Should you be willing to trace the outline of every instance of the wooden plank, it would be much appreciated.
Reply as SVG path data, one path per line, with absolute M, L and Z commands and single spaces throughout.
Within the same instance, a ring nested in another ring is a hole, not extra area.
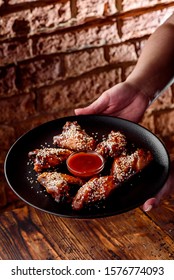
M 56 259 L 57 255 L 55 251 L 51 247 L 47 241 L 47 240 L 42 234 L 39 229 L 38 225 L 32 222 L 32 220 L 30 216 L 30 212 L 27 207 L 23 207 L 23 208 L 9 212 L 7 212 L 1 216 L 0 239 L 0 245 L 1 249 L 0 254 L 1 259 L 39 259 L 39 256 L 43 255 L 43 259 L 47 254 L 47 258 Z
M 172 239 L 167 235 L 150 219 L 139 209 L 137 209 L 127 213 L 117 216 L 98 220 L 88 221 L 82 223 L 79 230 L 80 234 L 78 236 L 79 221 L 71 221 L 71 229 L 77 236 L 83 244 L 85 244 L 87 250 L 90 251 L 94 248 L 93 254 L 93 259 L 163 259 L 174 259 L 174 243 Z M 102 257 L 100 258 L 98 254 L 97 254 L 100 250 Z M 70 227 L 69 223 L 65 220 L 63 221 Z M 94 247 L 94 243 L 96 246 Z
M 60 259 L 64 260 L 81 259 L 147 259 L 174 259 L 174 244 L 173 240 L 157 223 L 157 217 L 154 223 L 153 219 L 146 214 L 139 208 L 117 216 L 105 218 L 89 220 L 80 220 L 76 219 L 62 218 L 42 212 L 31 207 L 25 206 L 25 207 L 2 214 L 0 218 L 0 259 L 51 259 L 56 260 Z
M 35 210 L 29 207 L 24 207 L 10 212 L 6 212 L 0 219 L 1 223 L 0 231 L 0 235 L 1 259 L 67 259 L 69 256 L 69 259 L 75 259 L 74 250 L 82 259 L 85 254 L 80 247 L 76 248 L 72 239 L 76 237 L 67 238 L 69 233 L 64 225 L 61 220 L 56 218 L 52 220 L 49 214 L 42 213 L 41 218 L 43 219 L 40 219 Z
M 174 194 L 169 195 L 166 199 L 162 201 L 158 207 L 154 209 L 149 212 L 147 212 L 148 217 L 154 221 L 163 231 L 173 239 L 174 239 Z

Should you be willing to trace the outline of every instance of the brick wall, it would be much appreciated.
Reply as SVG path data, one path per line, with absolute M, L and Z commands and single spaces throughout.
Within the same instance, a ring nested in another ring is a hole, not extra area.
M 133 68 L 144 44 L 149 36 L 174 10 L 174 1 L 152 0 L 141 1 L 125 0 L 62 0 L 58 1 L 52 0 L 0 0 L 0 140 L 0 208 L 4 207 L 16 199 L 10 192 L 3 175 L 3 164 L 7 151 L 16 139 L 28 130 L 42 123 L 59 117 L 72 115 L 75 107 L 84 106 L 99 96 L 102 92 L 115 84 L 124 80 Z M 174 88 L 170 88 L 164 95 L 149 108 L 142 122 L 147 127 L 164 140 L 170 152 L 174 152 L 174 100 L 173 96 Z

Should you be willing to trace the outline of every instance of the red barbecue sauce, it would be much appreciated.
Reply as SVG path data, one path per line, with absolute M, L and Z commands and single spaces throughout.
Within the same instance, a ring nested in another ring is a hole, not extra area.
M 67 161 L 67 166 L 69 171 L 74 175 L 80 177 L 91 177 L 101 172 L 104 166 L 104 160 L 102 157 L 102 156 L 95 152 L 77 152 L 79 153 L 74 153 L 70 155 Z

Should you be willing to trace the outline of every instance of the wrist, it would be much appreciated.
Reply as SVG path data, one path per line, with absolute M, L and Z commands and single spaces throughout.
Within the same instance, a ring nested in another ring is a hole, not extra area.
M 153 76 L 153 82 L 152 79 L 150 79 L 146 81 L 145 82 L 144 78 L 139 77 L 135 77 L 132 75 L 131 75 L 126 79 L 126 83 L 127 82 L 135 88 L 137 92 L 138 93 L 146 97 L 148 100 L 149 105 L 159 96 L 161 92 L 158 88 L 157 83 L 157 77 L 155 82 L 155 78 Z
M 174 77 L 173 74 L 169 73 L 163 76 L 159 75 L 159 73 L 151 75 L 152 76 L 142 75 L 143 76 L 139 75 L 139 72 L 141 71 L 137 71 L 136 68 L 128 77 L 126 80 L 128 83 L 133 85 L 139 92 L 141 94 L 145 95 L 149 100 L 149 105 L 157 98 L 159 97 L 161 93 L 165 91 L 174 81 Z
M 141 80 L 135 79 L 130 78 L 132 77 L 128 77 L 125 82 L 125 83 L 129 85 L 129 87 L 131 87 L 136 94 L 137 95 L 141 96 L 147 100 L 148 106 L 151 104 L 156 96 L 154 92 L 149 88 L 150 89 L 144 88 L 146 87 L 141 85 L 144 84 L 139 81 Z

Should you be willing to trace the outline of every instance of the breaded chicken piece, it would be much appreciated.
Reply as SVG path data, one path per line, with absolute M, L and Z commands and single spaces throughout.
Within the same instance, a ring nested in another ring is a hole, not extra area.
M 112 131 L 108 134 L 108 135 L 107 139 L 99 143 L 96 148 L 95 151 L 100 154 L 105 158 L 106 158 L 109 156 L 114 157 L 119 155 L 124 151 L 125 151 L 127 143 L 126 138 L 121 132 L 117 131 L 118 132 Z
M 29 152 L 28 156 L 33 160 L 34 164 L 34 169 L 36 172 L 40 172 L 46 169 L 56 167 L 66 161 L 66 160 L 72 152 L 73 151 L 67 150 L 69 149 L 55 148 L 44 148 L 42 149 L 36 149 L 33 151 Z
M 40 174 L 37 179 L 40 184 L 45 187 L 47 192 L 52 195 L 56 202 L 59 202 L 64 201 L 69 202 L 71 201 L 71 197 L 70 192 L 71 185 L 76 185 L 81 186 L 83 185 L 83 181 L 81 179 L 65 174 L 54 172 L 45 172 L 41 174 Z
M 94 150 L 96 145 L 94 138 L 88 135 L 81 127 L 76 121 L 72 122 L 66 122 L 64 126 L 63 127 L 62 133 L 53 137 L 53 143 L 59 147 L 66 148 L 75 151 L 81 151 Z
M 120 156 L 115 158 L 112 167 L 111 174 L 113 175 L 116 182 L 123 182 L 128 179 L 133 175 L 139 172 L 144 168 L 152 161 L 153 157 L 152 153 L 149 151 L 145 151 L 145 150 L 141 148 L 142 149 L 138 149 L 133 153 L 129 155 L 125 154 L 120 155 Z
M 93 204 L 95 204 L 106 199 L 110 194 L 117 186 L 114 181 L 113 176 L 105 176 L 101 177 L 96 177 L 91 179 L 80 188 L 74 198 L 72 204 L 72 208 L 75 210 L 80 210 L 84 208 L 86 206 Z

